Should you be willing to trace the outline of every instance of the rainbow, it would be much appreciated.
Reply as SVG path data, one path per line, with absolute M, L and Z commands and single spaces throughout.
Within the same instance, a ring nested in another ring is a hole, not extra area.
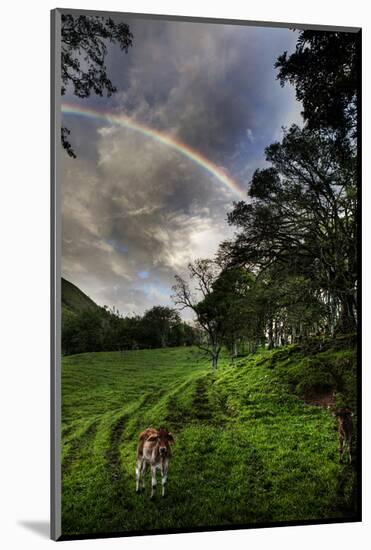
M 147 137 L 152 139 L 178 152 L 204 169 L 242 199 L 245 200 L 245 194 L 235 181 L 230 177 L 219 167 L 205 157 L 199 152 L 176 138 L 137 121 L 125 115 L 112 112 L 105 112 L 90 108 L 75 105 L 68 103 L 62 103 L 62 113 L 66 115 L 73 115 L 91 119 L 101 120 L 136 131 Z

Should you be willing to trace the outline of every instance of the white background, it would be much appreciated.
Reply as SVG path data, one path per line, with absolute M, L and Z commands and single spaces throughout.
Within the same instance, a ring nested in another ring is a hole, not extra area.
M 186 2 L 159 0 L 154 1 L 136 0 L 131 2 L 86 0 L 62 2 L 56 6 L 53 1 L 45 0 L 9 2 L 1 7 L 0 92 L 1 96 L 0 131 L 2 160 L 1 165 L 0 234 L 1 238 L 0 331 L 1 337 L 0 370 L 0 461 L 0 545 L 8 550 L 18 548 L 34 549 L 54 545 L 48 538 L 49 500 L 49 197 L 49 10 L 55 7 L 79 8 L 213 17 L 335 25 L 362 26 L 364 42 L 364 101 L 363 110 L 365 133 L 363 140 L 364 158 L 363 197 L 364 223 L 364 349 L 370 332 L 369 312 L 365 309 L 371 295 L 366 284 L 370 257 L 367 253 L 370 224 L 370 163 L 367 153 L 370 149 L 370 70 L 365 70 L 370 64 L 370 19 L 367 13 L 367 2 L 363 0 L 310 0 L 305 2 L 296 0 L 236 1 L 223 2 L 192 0 Z M 213 546 L 217 548 L 232 547 L 236 550 L 248 546 L 255 548 L 309 549 L 334 547 L 338 549 L 366 548 L 367 538 L 371 539 L 370 464 L 370 428 L 370 406 L 366 399 L 370 389 L 370 353 L 364 350 L 364 524 L 349 524 L 163 536 L 79 541 L 60 544 L 83 548 L 124 545 L 131 550 L 150 547 L 163 549 Z

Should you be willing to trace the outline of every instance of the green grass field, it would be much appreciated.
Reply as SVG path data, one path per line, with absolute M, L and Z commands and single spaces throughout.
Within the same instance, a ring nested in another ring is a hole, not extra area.
M 273 352 L 263 352 L 237 360 L 233 366 L 226 356 L 222 357 L 218 371 L 213 373 L 208 362 L 193 347 L 172 349 L 82 354 L 63 358 L 62 371 L 62 441 L 62 533 L 66 535 L 106 532 L 166 529 L 185 529 L 208 526 L 350 517 L 354 516 L 354 469 L 338 462 L 336 427 L 332 416 L 326 409 L 308 405 L 290 391 L 281 370 L 297 360 L 294 355 L 277 357 Z M 167 495 L 162 500 L 159 487 L 155 501 L 149 500 L 150 478 L 146 479 L 146 491 L 138 496 L 135 492 L 135 456 L 138 433 L 149 425 L 157 427 L 163 425 L 173 432 L 176 440 L 170 465 Z

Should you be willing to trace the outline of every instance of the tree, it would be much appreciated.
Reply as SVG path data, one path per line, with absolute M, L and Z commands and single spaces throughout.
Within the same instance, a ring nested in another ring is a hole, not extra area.
M 342 141 L 350 132 L 354 137 L 357 127 L 357 91 L 359 84 L 359 68 L 358 59 L 360 44 L 360 33 L 336 32 L 306 30 L 301 32 L 298 39 L 295 52 L 288 56 L 286 51 L 278 59 L 274 67 L 279 68 L 278 78 L 283 86 L 287 81 L 295 86 L 297 99 L 303 103 L 303 115 L 308 124 L 310 129 L 330 129 L 335 132 Z
M 140 333 L 138 337 L 146 347 L 167 347 L 171 343 L 172 339 L 181 323 L 181 320 L 178 312 L 171 308 L 164 306 L 155 306 L 145 312 L 140 325 Z
M 271 164 L 270 168 L 256 171 L 251 181 L 249 193 L 252 202 L 238 202 L 228 217 L 229 223 L 241 229 L 234 241 L 223 243 L 219 255 L 227 263 L 246 266 L 250 269 L 261 271 L 274 267 L 276 273 L 281 272 L 311 280 L 317 291 L 327 302 L 332 318 L 329 325 L 350 331 L 356 328 L 356 286 L 357 268 L 356 245 L 356 197 L 353 162 L 341 155 L 335 137 L 331 134 L 293 126 L 285 134 L 281 143 L 274 143 L 266 149 L 266 158 Z
M 64 354 L 72 354 L 97 351 L 103 350 L 102 326 L 103 318 L 101 311 L 91 309 L 87 309 L 77 314 L 72 314 L 63 320 L 62 339 L 62 350 Z
M 301 275 L 293 275 L 288 272 L 280 270 L 276 271 L 273 265 L 270 270 L 263 272 L 259 277 L 261 297 L 265 320 L 265 325 L 268 336 L 268 349 L 289 343 L 297 343 L 303 339 L 317 334 L 325 328 L 327 311 L 320 294 L 311 280 Z
M 360 115 L 358 91 L 360 87 L 360 59 L 361 37 L 360 33 L 304 31 L 300 33 L 295 52 L 289 56 L 285 53 L 278 58 L 276 66 L 279 70 L 278 77 L 283 86 L 287 81 L 295 86 L 297 98 L 303 102 L 303 116 L 309 129 L 323 135 L 330 135 L 336 149 L 338 170 L 343 176 L 341 195 L 337 198 L 341 213 L 334 218 L 331 234 L 333 238 L 328 242 L 336 261 L 329 267 L 328 284 L 338 286 L 338 296 L 327 295 L 327 300 L 332 319 L 329 324 L 334 326 L 334 319 L 339 315 L 337 326 L 339 330 L 345 331 L 354 330 L 356 323 L 356 281 L 357 265 L 356 224 L 360 222 L 357 201 L 357 139 L 360 129 L 357 123 Z M 344 227 L 349 238 L 345 239 L 344 246 L 341 245 L 344 235 Z M 332 246 L 337 239 L 337 250 Z
M 225 324 L 223 341 L 232 353 L 232 357 L 236 357 L 239 351 L 239 347 L 249 344 L 250 351 L 255 351 L 257 346 L 264 336 L 262 321 L 262 314 L 261 305 L 258 299 L 257 284 L 255 276 L 248 270 L 238 266 L 236 267 L 228 267 L 222 270 L 213 285 L 213 298 L 218 302 L 219 315 L 224 318 Z
M 82 98 L 87 98 L 93 93 L 99 96 L 111 96 L 117 89 L 108 76 L 105 64 L 108 43 L 116 43 L 125 54 L 132 44 L 133 36 L 127 24 L 122 22 L 116 23 L 111 17 L 62 14 L 61 40 L 62 50 L 61 54 L 62 82 L 61 94 L 64 95 L 70 86 L 75 96 Z M 68 139 L 70 132 L 68 128 L 62 127 L 61 135 L 62 145 L 70 157 L 76 158 L 75 153 Z
M 181 310 L 188 308 L 192 310 L 196 317 L 198 323 L 206 335 L 206 340 L 198 343 L 199 347 L 208 354 L 211 360 L 213 370 L 217 368 L 218 361 L 226 328 L 227 321 L 223 314 L 221 306 L 220 298 L 213 290 L 213 286 L 220 272 L 220 268 L 214 261 L 207 259 L 199 259 L 192 264 L 191 262 L 188 267 L 191 280 L 195 281 L 197 296 L 192 293 L 189 285 L 184 279 L 177 275 L 175 277 L 176 283 L 173 287 L 173 293 L 172 298 L 176 306 Z

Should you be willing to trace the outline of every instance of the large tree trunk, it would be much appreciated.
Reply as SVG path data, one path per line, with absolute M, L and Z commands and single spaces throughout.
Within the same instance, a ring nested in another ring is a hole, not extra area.
M 273 348 L 274 347 L 273 332 L 273 322 L 272 318 L 270 318 L 268 324 L 268 348 L 269 350 Z
M 220 352 L 221 347 L 217 344 L 214 344 L 212 348 L 211 355 L 212 353 L 212 369 L 215 370 L 217 369 L 218 360 Z
M 356 314 L 356 305 L 355 300 L 353 295 L 349 294 L 342 298 L 340 304 L 340 313 L 338 322 L 336 328 L 336 332 L 344 333 L 344 334 L 356 332 L 357 327 Z
M 278 328 L 278 322 L 275 318 L 274 325 L 274 347 L 278 347 L 279 346 L 278 333 L 279 335 Z
M 233 343 L 233 356 L 234 358 L 238 356 L 238 343 L 236 338 Z

